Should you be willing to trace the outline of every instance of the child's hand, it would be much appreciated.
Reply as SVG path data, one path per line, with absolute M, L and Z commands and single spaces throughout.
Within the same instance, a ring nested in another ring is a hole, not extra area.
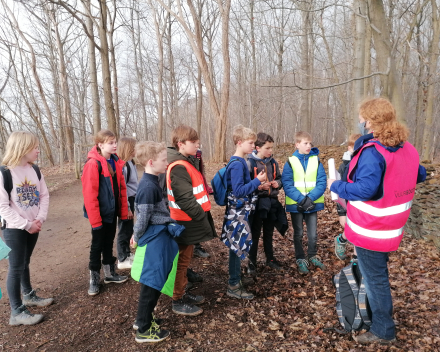
M 328 179 L 327 182 L 327 188 L 330 190 L 332 183 L 336 181 L 335 179 Z
M 131 220 L 132 218 L 133 220 L 133 214 L 131 210 L 128 210 L 128 214 L 127 219 Z
M 272 181 L 271 182 L 271 186 L 274 188 L 278 188 L 279 186 L 278 182 L 274 180 Z
M 130 240 L 130 246 L 135 249 L 137 246 L 137 242 L 134 241 L 134 235 L 133 235 Z
M 260 190 L 269 190 L 271 185 L 270 182 L 264 182 L 258 187 L 262 189 Z
M 40 232 L 41 230 L 41 222 L 38 220 L 34 220 L 31 224 L 31 226 L 29 230 L 28 231 L 30 234 L 34 234 Z
M 261 183 L 266 180 L 266 177 L 265 170 L 262 170 L 257 176 L 257 177 L 260 181 Z

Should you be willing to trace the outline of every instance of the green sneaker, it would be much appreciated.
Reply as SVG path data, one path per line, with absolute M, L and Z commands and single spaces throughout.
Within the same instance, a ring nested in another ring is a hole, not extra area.
M 344 260 L 348 257 L 345 255 L 345 251 L 347 240 L 343 243 L 339 240 L 342 238 L 342 234 L 337 235 L 334 240 L 335 246 L 335 253 L 338 259 L 345 261 Z
M 309 257 L 309 262 L 311 262 L 315 267 L 319 267 L 321 270 L 325 270 L 326 268 L 324 264 L 322 263 L 321 262 L 319 257 L 318 256 L 314 256 L 310 258 Z
M 160 329 L 160 327 L 153 321 L 151 326 L 148 330 L 143 333 L 141 333 L 138 331 L 136 332 L 135 341 L 139 343 L 156 343 L 162 341 L 166 339 L 170 336 L 170 332 L 168 330 Z
M 309 266 L 309 262 L 305 259 L 297 259 L 296 261 L 298 268 L 298 270 L 301 275 L 305 275 L 309 273 L 308 266 Z

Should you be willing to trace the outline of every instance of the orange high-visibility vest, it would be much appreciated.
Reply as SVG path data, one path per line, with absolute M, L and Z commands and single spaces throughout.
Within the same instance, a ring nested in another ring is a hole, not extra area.
M 202 174 L 192 165 L 188 161 L 179 160 L 172 163 L 168 166 L 166 178 L 167 186 L 167 192 L 169 204 L 170 211 L 170 215 L 172 219 L 182 221 L 190 221 L 193 219 L 185 213 L 177 204 L 174 197 L 173 192 L 171 188 L 171 179 L 170 174 L 173 167 L 177 165 L 183 165 L 186 169 L 191 178 L 192 182 L 193 190 L 193 194 L 200 205 L 205 212 L 211 210 L 211 204 L 209 199 L 208 194 L 204 186 L 204 182 Z

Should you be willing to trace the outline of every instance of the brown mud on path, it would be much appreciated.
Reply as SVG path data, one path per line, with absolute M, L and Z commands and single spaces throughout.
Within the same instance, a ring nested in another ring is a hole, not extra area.
M 196 286 L 192 293 L 205 295 L 208 301 L 202 305 L 204 313 L 197 317 L 182 317 L 171 313 L 171 298 L 162 295 L 154 315 L 165 319 L 163 326 L 171 331 L 171 338 L 161 343 L 153 345 L 135 343 L 132 327 L 136 314 L 139 284 L 131 279 L 122 285 L 103 285 L 100 294 L 94 297 L 88 296 L 88 260 L 90 241 L 90 225 L 81 212 L 83 201 L 80 181 L 66 181 L 71 175 L 54 175 L 47 177 L 47 184 L 58 184 L 59 188 L 51 193 L 49 214 L 31 260 L 31 278 L 34 288 L 39 288 L 41 296 L 54 296 L 55 302 L 52 306 L 31 310 L 45 315 L 45 321 L 35 326 L 10 327 L 8 323 L 10 311 L 6 290 L 7 260 L 0 261 L 0 286 L 4 295 L 0 302 L 0 351 L 106 351 L 208 351 L 368 351 L 387 350 L 387 348 L 373 345 L 366 347 L 358 345 L 350 334 L 340 335 L 334 332 L 323 332 L 323 328 L 337 325 L 334 290 L 331 280 L 332 276 L 349 262 L 338 261 L 333 253 L 333 239 L 340 231 L 335 206 L 326 196 L 326 209 L 319 213 L 318 234 L 319 253 L 327 267 L 326 271 L 314 270 L 303 278 L 297 273 L 290 230 L 288 236 L 283 238 L 277 232 L 274 236 L 275 257 L 283 264 L 284 272 L 275 272 L 266 267 L 261 242 L 258 258 L 258 275 L 255 281 L 250 280 L 248 289 L 257 296 L 253 301 L 240 301 L 226 297 L 228 249 L 217 238 L 203 245 L 212 256 L 206 259 L 194 258 L 190 266 L 204 277 L 204 282 Z M 440 265 L 439 253 L 432 245 L 406 236 L 398 251 L 390 255 L 390 278 L 394 304 L 394 318 L 397 323 L 397 344 L 388 350 L 407 351 L 440 351 L 440 277 L 437 272 Z M 215 205 L 212 197 L 212 212 L 219 235 L 224 209 Z M 207 164 L 208 181 L 218 169 L 220 164 Z

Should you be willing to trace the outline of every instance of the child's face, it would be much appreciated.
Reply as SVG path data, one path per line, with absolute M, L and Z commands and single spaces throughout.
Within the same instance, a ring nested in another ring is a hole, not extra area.
M 38 158 L 40 152 L 39 145 L 38 143 L 37 145 L 35 145 L 33 149 L 28 153 L 24 156 L 24 160 L 25 159 L 27 163 L 28 162 L 34 163 Z
M 347 149 L 352 155 L 354 151 L 354 146 L 348 146 Z
M 256 150 L 257 150 L 257 154 L 263 158 L 269 158 L 273 153 L 273 148 L 274 142 L 266 142 L 263 146 L 259 147 L 257 145 Z
M 311 150 L 312 146 L 312 141 L 310 140 L 304 139 L 300 141 L 302 142 L 296 143 L 296 148 L 297 148 L 299 153 L 302 154 L 309 154 Z
M 255 148 L 255 141 L 252 139 L 247 139 L 249 140 L 240 141 L 236 144 L 240 146 L 242 150 L 245 154 L 249 154 L 253 152 Z
M 168 165 L 167 156 L 167 151 L 165 148 L 164 150 L 160 152 L 155 160 L 149 160 L 148 162 L 149 166 L 150 164 L 151 170 L 155 175 L 159 175 L 160 174 L 165 173 Z
M 98 145 L 102 153 L 107 155 L 111 154 L 115 154 L 117 149 L 117 142 L 116 138 L 110 138 L 112 139 L 108 139 L 105 143 L 98 143 Z
M 200 145 L 199 140 L 195 140 L 197 141 L 185 141 L 184 143 L 180 142 L 178 144 L 179 148 L 179 152 L 186 156 L 190 156 L 189 155 L 195 156 Z

